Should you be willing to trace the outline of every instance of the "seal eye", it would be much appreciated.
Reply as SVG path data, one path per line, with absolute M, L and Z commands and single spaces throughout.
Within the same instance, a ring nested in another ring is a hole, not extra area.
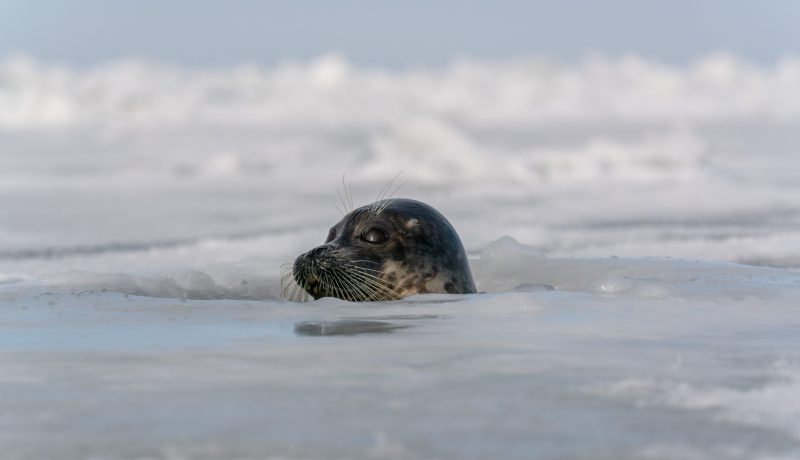
M 363 241 L 373 244 L 380 244 L 385 243 L 388 239 L 387 234 L 381 230 L 373 227 L 374 228 L 369 228 L 362 232 L 361 237 Z
M 336 235 L 336 231 L 335 228 L 331 228 L 328 235 L 326 240 L 325 241 L 326 244 L 330 242 L 334 239 Z

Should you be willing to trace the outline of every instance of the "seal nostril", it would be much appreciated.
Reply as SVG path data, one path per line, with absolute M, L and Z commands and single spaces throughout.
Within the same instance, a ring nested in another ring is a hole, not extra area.
M 310 254 L 311 257 L 317 257 L 321 255 L 327 249 L 325 246 L 321 246 L 311 250 L 309 254 Z

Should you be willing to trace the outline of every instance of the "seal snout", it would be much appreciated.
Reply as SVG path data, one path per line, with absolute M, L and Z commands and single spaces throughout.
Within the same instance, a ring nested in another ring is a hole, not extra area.
M 297 257 L 294 263 L 293 270 L 295 281 L 306 291 L 316 298 L 324 296 L 323 290 L 320 283 L 325 263 L 323 259 L 329 254 L 329 247 L 325 246 L 319 246 Z

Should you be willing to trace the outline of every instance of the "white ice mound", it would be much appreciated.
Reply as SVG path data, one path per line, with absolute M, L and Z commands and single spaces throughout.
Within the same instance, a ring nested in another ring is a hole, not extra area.
M 33 282 L 17 283 L 12 289 L 41 291 L 76 294 L 80 295 L 89 293 L 108 292 L 150 297 L 185 299 L 226 299 L 249 300 L 278 299 L 280 291 L 275 278 L 263 275 L 272 272 L 260 263 L 246 263 L 227 266 L 216 266 L 200 270 L 177 270 L 168 272 L 147 274 L 143 273 L 96 273 L 81 271 L 66 272 L 47 276 Z
M 575 291 L 604 296 L 629 296 L 637 298 L 672 299 L 690 298 L 707 300 L 712 302 L 749 301 L 800 297 L 800 272 L 711 261 L 696 261 L 662 258 L 550 258 L 535 248 L 521 244 L 512 238 L 505 236 L 489 244 L 482 252 L 480 258 L 470 262 L 479 292 L 542 291 Z M 263 300 L 280 298 L 280 284 L 272 259 L 255 259 L 246 262 L 195 269 L 177 270 L 155 273 L 98 273 L 75 271 L 56 274 L 29 281 L 10 283 L 0 287 L 5 296 L 25 291 L 82 294 L 97 292 L 112 292 L 141 296 L 183 299 L 234 299 Z
M 515 290 L 547 290 L 586 291 L 602 295 L 628 295 L 648 297 L 703 297 L 712 300 L 733 300 L 755 299 L 797 294 L 800 290 L 800 272 L 742 265 L 721 262 L 695 261 L 661 258 L 549 258 L 534 248 L 519 243 L 511 237 L 505 236 L 491 243 L 482 251 L 480 259 L 472 261 L 473 274 L 479 291 L 500 292 Z

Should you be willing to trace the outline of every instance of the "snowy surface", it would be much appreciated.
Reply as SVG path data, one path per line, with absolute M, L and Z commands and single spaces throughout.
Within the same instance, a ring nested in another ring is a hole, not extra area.
M 719 54 L 681 68 L 635 58 L 594 58 L 570 67 L 536 59 L 502 62 L 459 60 L 446 67 L 402 72 L 359 68 L 332 54 L 310 62 L 203 70 L 132 60 L 83 69 L 63 68 L 18 55 L 0 61 L 0 447 L 4 458 L 183 459 L 453 458 L 790 459 L 800 456 L 800 104 L 800 59 L 790 57 L 768 68 Z M 372 201 L 381 187 L 402 169 L 400 195 L 425 201 L 448 216 L 464 240 L 481 294 L 416 296 L 397 302 L 356 304 L 330 299 L 300 304 L 279 299 L 278 267 L 321 241 L 338 217 L 336 189 L 345 173 L 358 205 Z

